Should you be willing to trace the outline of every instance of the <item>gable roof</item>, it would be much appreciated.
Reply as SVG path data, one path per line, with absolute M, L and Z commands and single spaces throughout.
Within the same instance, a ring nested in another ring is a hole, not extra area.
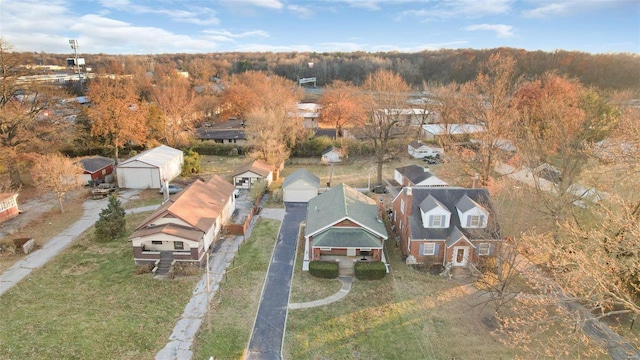
M 341 149 L 334 146 L 329 146 L 320 154 L 324 155 L 327 154 L 331 152 L 335 152 L 340 155 L 341 155 Z
M 168 217 L 174 217 L 180 219 L 194 228 L 205 233 L 211 228 L 216 218 L 220 215 L 230 199 L 233 193 L 233 185 L 227 182 L 224 179 L 215 177 L 207 183 L 197 180 L 182 191 L 174 196 L 159 208 L 136 229 L 136 232 L 153 223 L 156 219 Z M 130 237 L 135 237 L 135 233 Z
M 455 230 L 461 232 L 468 240 L 483 239 L 501 239 L 502 237 L 500 228 L 495 215 L 487 189 L 475 189 L 448 187 L 441 188 L 411 187 L 412 197 L 411 209 L 411 214 L 409 218 L 409 228 L 411 232 L 411 237 L 415 239 L 446 240 L 457 236 Z M 458 203 L 466 209 L 469 204 L 475 202 L 484 209 L 489 212 L 488 223 L 486 228 L 463 228 L 456 208 Z M 436 206 L 436 201 L 450 212 L 450 224 L 448 228 L 424 228 L 420 211 L 423 206 L 427 208 Z M 406 194 L 407 188 L 403 188 L 397 198 L 402 194 Z M 469 200 L 462 200 L 466 197 Z
M 256 160 L 245 164 L 241 166 L 234 172 L 233 176 L 236 176 L 248 171 L 253 172 L 266 178 L 273 170 L 273 166 L 261 160 Z
M 441 208 L 450 212 L 450 210 L 443 204 L 434 197 L 432 195 L 428 195 L 419 205 L 419 208 L 424 212 L 428 212 L 436 208 Z
M 285 178 L 282 185 L 282 189 L 293 183 L 299 180 L 301 180 L 315 187 L 319 187 L 320 183 L 320 179 L 309 171 L 305 169 L 299 169 L 294 172 L 286 177 Z
M 414 184 L 418 184 L 425 180 L 435 176 L 426 168 L 414 164 L 412 165 L 406 166 L 395 169 L 406 178 L 410 180 Z
M 153 148 L 136 155 L 120 163 L 118 166 L 121 166 L 135 161 L 139 161 L 153 166 L 159 167 L 163 165 L 169 161 L 182 154 L 182 150 L 175 149 L 165 145 L 160 145 L 160 146 Z
M 90 173 L 94 173 L 107 167 L 115 163 L 116 162 L 112 159 L 97 155 L 89 157 L 83 158 L 78 160 L 78 163 L 82 166 L 85 171 Z
M 309 202 L 307 209 L 307 223 L 305 234 L 307 236 L 313 235 L 345 219 L 349 219 L 372 232 L 386 239 L 388 236 L 384 225 L 378 218 L 378 207 L 375 200 L 359 192 L 355 189 L 344 184 L 340 184 L 313 198 Z

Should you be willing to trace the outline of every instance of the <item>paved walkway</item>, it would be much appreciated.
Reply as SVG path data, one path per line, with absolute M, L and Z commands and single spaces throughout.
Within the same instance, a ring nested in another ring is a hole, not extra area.
M 260 302 L 247 352 L 245 359 L 281 359 L 287 312 L 297 245 L 300 224 L 306 217 L 306 203 L 287 203 L 284 218 L 282 222 L 265 281 Z M 267 211 L 260 216 L 270 216 Z
M 171 359 L 180 360 L 191 359 L 193 355 L 191 347 L 203 320 L 207 312 L 209 303 L 215 296 L 219 288 L 219 284 L 245 238 L 244 236 L 235 236 L 223 240 L 220 246 L 216 248 L 210 257 L 209 266 L 209 291 L 207 291 L 207 272 L 203 275 L 193 292 L 193 296 L 187 304 L 180 318 L 174 328 L 170 336 L 167 345 L 157 353 L 155 359 L 160 360 L 167 360 Z M 253 226 L 254 221 L 247 232 L 247 237 Z
M 268 208 L 263 210 L 252 221 L 244 236 L 236 236 L 225 238 L 213 251 L 210 256 L 209 267 L 209 291 L 207 291 L 207 274 L 205 273 L 194 289 L 192 297 L 186 306 L 180 318 L 174 328 L 165 347 L 156 354 L 155 360 L 184 360 L 194 357 L 191 348 L 208 310 L 208 305 L 219 289 L 219 284 L 223 279 L 227 269 L 233 260 L 245 238 L 249 237 L 258 218 L 265 218 L 283 221 L 284 215 L 284 209 L 274 209 Z
M 88 200 L 83 203 L 84 213 L 82 217 L 68 228 L 45 243 L 41 249 L 32 252 L 3 272 L 0 276 L 0 297 L 35 269 L 44 265 L 63 250 L 74 240 L 96 222 L 102 209 L 106 207 L 108 203 L 108 198 L 100 200 Z M 135 190 L 126 190 L 119 193 L 119 198 L 123 204 L 137 196 L 139 192 Z M 159 206 L 155 205 L 126 211 L 130 213 L 153 210 Z
M 347 296 L 351 288 L 353 281 L 352 277 L 344 276 L 346 277 L 340 277 L 338 278 L 342 285 L 341 289 L 335 294 L 323 299 L 308 302 L 300 303 L 290 303 L 288 306 L 289 309 L 303 309 L 322 306 L 338 301 Z

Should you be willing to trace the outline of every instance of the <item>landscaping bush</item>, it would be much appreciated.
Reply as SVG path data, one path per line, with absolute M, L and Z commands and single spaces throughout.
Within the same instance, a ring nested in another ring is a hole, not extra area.
M 199 153 L 190 149 L 184 152 L 184 156 L 183 157 L 184 159 L 181 176 L 187 176 L 192 174 L 196 174 L 200 172 L 201 164 L 201 159 Z
M 110 241 L 116 239 L 125 235 L 126 229 L 125 210 L 120 200 L 116 196 L 112 195 L 109 198 L 109 205 L 101 211 L 98 219 L 95 224 L 95 236 L 98 241 Z
M 354 267 L 354 274 L 357 279 L 362 280 L 378 280 L 384 278 L 386 274 L 386 265 L 381 262 L 357 262 Z
M 244 154 L 244 149 L 242 146 L 233 144 L 222 144 L 202 142 L 194 144 L 190 149 L 195 152 L 201 155 L 214 155 L 221 156 L 240 155 Z
M 154 267 L 155 267 L 154 264 L 142 264 L 144 265 L 139 265 L 134 268 L 134 274 L 137 275 L 147 274 L 152 272 Z
M 314 276 L 322 278 L 331 279 L 337 278 L 339 274 L 339 266 L 337 262 L 319 261 L 311 261 L 309 264 L 309 273 Z

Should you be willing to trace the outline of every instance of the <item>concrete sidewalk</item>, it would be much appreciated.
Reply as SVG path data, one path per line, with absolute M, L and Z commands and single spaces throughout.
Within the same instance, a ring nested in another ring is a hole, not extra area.
M 338 301 L 347 296 L 351 288 L 353 282 L 353 278 L 348 276 L 343 277 L 338 278 L 342 285 L 341 289 L 335 294 L 323 299 L 308 302 L 300 303 L 290 303 L 288 307 L 290 309 L 302 309 L 315 307 L 322 306 Z
M 176 324 L 165 347 L 157 353 L 155 359 L 160 360 L 176 359 L 175 360 L 191 359 L 193 355 L 191 348 L 202 322 L 207 312 L 209 303 L 215 296 L 219 288 L 219 284 L 245 238 L 244 236 L 235 236 L 235 237 L 224 239 L 219 248 L 210 256 L 209 267 L 209 285 L 210 291 L 207 293 L 207 274 L 205 273 L 194 289 L 192 297 L 185 307 L 181 317 Z
M 63 250 L 74 240 L 85 231 L 96 223 L 99 217 L 100 212 L 108 205 L 108 198 L 100 200 L 88 200 L 83 203 L 84 213 L 82 217 L 68 228 L 45 243 L 42 248 L 31 253 L 23 259 L 18 261 L 4 272 L 0 276 L 0 297 L 35 269 L 44 265 Z M 123 204 L 133 197 L 137 196 L 138 191 L 132 190 L 127 190 L 120 193 L 119 198 Z M 158 205 L 149 206 L 126 211 L 130 213 L 154 210 Z

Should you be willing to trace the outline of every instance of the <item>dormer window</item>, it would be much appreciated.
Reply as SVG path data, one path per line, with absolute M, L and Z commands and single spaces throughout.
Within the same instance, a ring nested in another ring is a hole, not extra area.
M 469 218 L 469 223 L 470 221 L 469 227 L 480 227 L 482 224 L 482 216 L 478 215 L 470 215 Z
M 445 225 L 446 216 L 444 215 L 431 215 L 430 218 L 430 227 L 444 227 Z

